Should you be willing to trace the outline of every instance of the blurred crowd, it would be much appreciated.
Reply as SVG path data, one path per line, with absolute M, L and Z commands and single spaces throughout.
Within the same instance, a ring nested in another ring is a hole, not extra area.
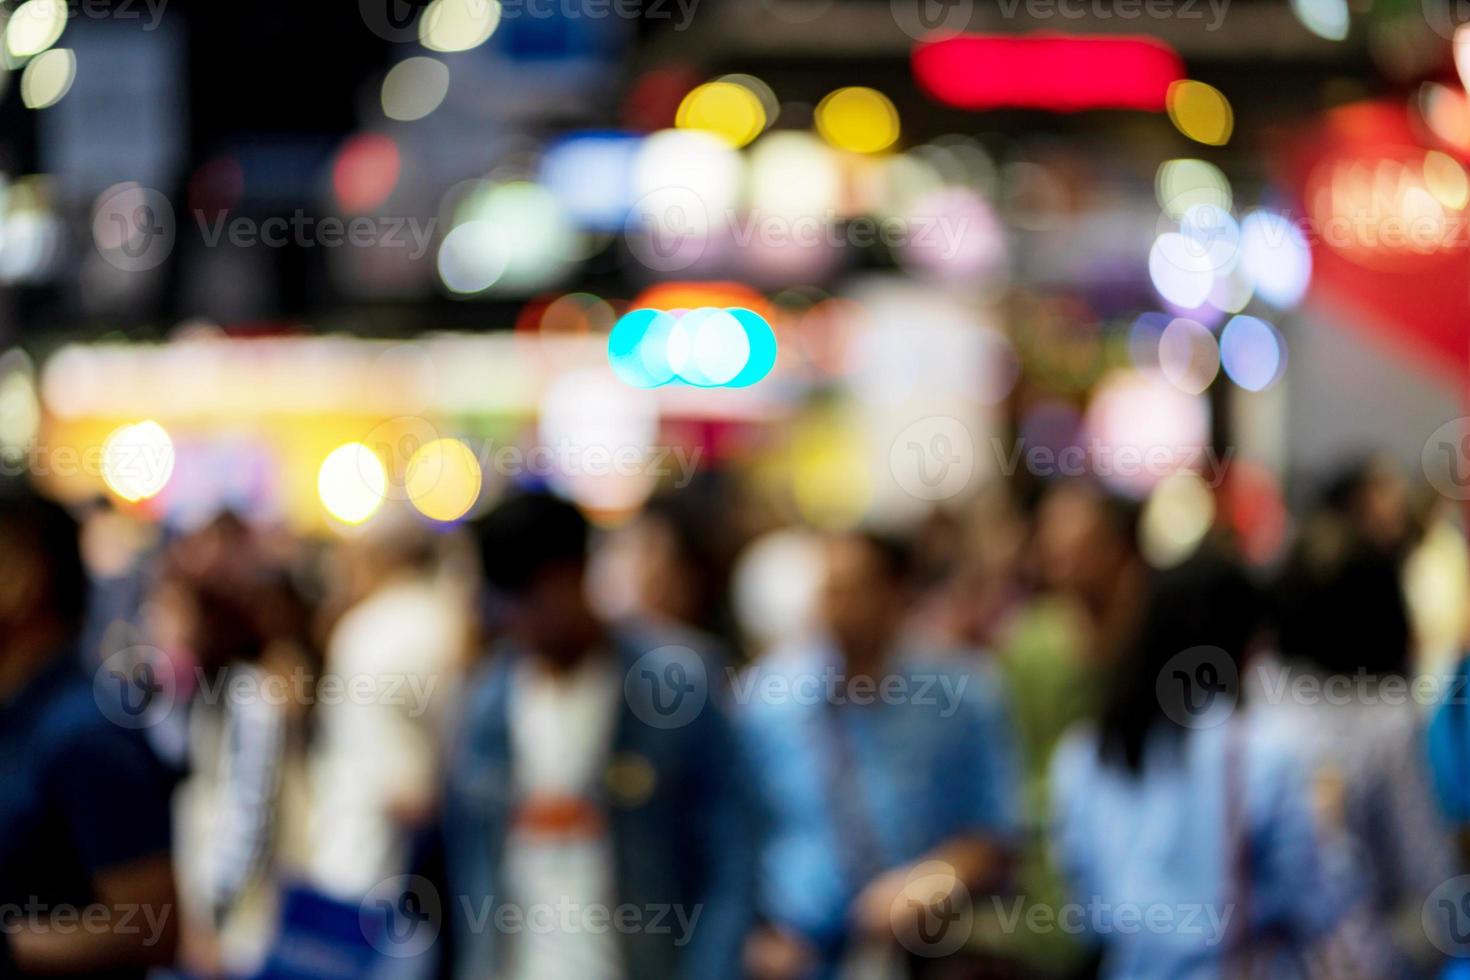
M 1470 950 L 1470 883 L 1456 830 L 1470 820 L 1470 723 L 1459 656 L 1469 638 L 1428 611 L 1445 578 L 1424 571 L 1429 550 L 1464 548 L 1454 509 L 1433 505 L 1390 462 L 1375 457 L 1346 469 L 1298 513 L 1287 552 L 1267 566 L 1247 563 L 1223 526 L 1167 569 L 1143 560 L 1134 505 L 1084 477 L 1021 491 L 997 481 L 959 513 L 939 512 L 910 530 L 783 528 L 716 481 L 655 498 L 631 520 L 605 527 L 553 495 L 520 489 L 469 524 L 445 529 L 390 513 L 338 541 L 304 540 L 224 514 L 190 532 L 164 532 L 104 503 L 69 511 L 15 485 L 0 498 L 0 976 L 604 978 L 1177 977 L 1426 977 L 1448 975 Z

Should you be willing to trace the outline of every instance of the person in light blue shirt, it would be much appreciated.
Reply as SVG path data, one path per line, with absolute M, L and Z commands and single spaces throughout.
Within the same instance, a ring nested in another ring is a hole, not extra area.
M 1146 602 L 1132 654 L 1120 667 L 1100 721 L 1071 732 L 1052 761 L 1053 848 L 1071 893 L 1071 905 L 1057 911 L 1052 927 L 1092 938 L 1103 951 L 1102 977 L 1132 980 L 1302 975 L 1308 958 L 1323 955 L 1324 943 L 1348 905 L 1345 880 L 1314 824 L 1305 777 L 1288 744 L 1272 739 L 1267 727 L 1252 723 L 1238 703 L 1239 664 L 1259 624 L 1259 599 L 1243 572 L 1230 561 L 1207 552 L 1158 577 Z
M 1003 875 L 1018 827 L 1019 779 L 1009 723 L 997 682 L 979 659 L 969 655 L 923 656 L 908 650 L 899 632 L 908 611 L 907 556 L 901 545 L 873 535 L 846 533 L 829 541 L 822 607 L 826 635 L 790 649 L 774 651 L 733 683 L 731 693 L 769 821 L 762 855 L 759 909 L 765 925 L 747 946 L 747 969 L 756 977 L 822 977 L 857 961 L 901 962 L 913 955 L 929 959 L 951 952 L 964 941 L 961 902 L 995 886 Z

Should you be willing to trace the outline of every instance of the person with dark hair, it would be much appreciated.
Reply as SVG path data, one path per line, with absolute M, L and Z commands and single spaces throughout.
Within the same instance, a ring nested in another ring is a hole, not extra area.
M 1397 556 L 1332 507 L 1307 520 L 1275 591 L 1276 655 L 1262 662 L 1256 696 L 1268 710 L 1282 740 L 1294 746 L 1305 763 L 1324 828 L 1343 840 L 1358 898 L 1342 934 L 1375 977 L 1429 976 L 1440 957 L 1420 921 L 1421 910 L 1434 889 L 1457 873 L 1452 833 L 1435 806 L 1432 777 L 1424 751 L 1425 726 L 1412 693 L 1416 679 L 1410 676 L 1413 636 Z
M 1046 844 L 1050 807 L 1048 773 L 1055 750 L 1066 732 L 1079 721 L 1094 718 L 1101 707 L 1101 692 L 1138 608 L 1147 569 L 1137 551 L 1136 505 L 1111 493 L 1096 479 L 1070 478 L 1045 486 L 1037 499 L 1028 555 L 1030 592 L 996 623 L 995 636 L 996 659 L 1014 710 L 1023 776 L 1023 811 L 1027 824 L 1016 872 L 1016 888 L 1022 910 L 1036 905 L 1046 910 L 1063 900 L 1062 885 Z M 980 913 L 998 950 L 1036 974 L 1066 977 L 1089 968 L 1088 952 L 1066 934 L 1042 934 L 1007 928 L 984 908 Z
M 735 978 L 753 904 L 752 822 L 739 750 L 699 654 L 606 624 L 591 611 L 584 590 L 589 528 L 576 507 L 548 495 L 524 494 L 502 502 L 478 526 L 486 583 L 503 642 L 467 687 L 461 715 L 450 740 L 444 810 L 444 841 L 455 977 L 471 980 L 492 976 L 524 980 L 615 978 Z M 487 928 L 486 923 L 520 922 L 519 927 Z
M 87 580 L 79 554 L 77 526 L 67 512 L 22 487 L 0 487 L 0 672 L 0 976 L 142 977 L 148 966 L 172 962 L 177 930 L 168 798 L 169 778 L 138 733 L 113 720 L 128 717 L 106 675 L 93 676 L 76 649 L 87 599 Z
M 1004 881 L 1017 825 L 1018 782 L 1008 716 L 994 680 L 977 655 L 928 651 L 906 631 L 912 606 L 911 555 L 902 541 L 871 533 L 841 533 L 827 540 L 825 580 L 820 595 L 822 634 L 763 657 L 732 688 L 771 825 L 761 858 L 760 927 L 747 945 L 748 973 L 764 980 L 834 976 L 844 971 L 907 970 L 957 951 L 964 938 L 951 928 L 970 896 L 994 890 Z
M 1237 679 L 1260 623 L 1261 602 L 1244 572 L 1233 562 L 1208 550 L 1157 576 L 1149 589 L 1133 641 L 1115 670 L 1099 720 L 1071 731 L 1052 761 L 1052 846 L 1072 898 L 1063 918 L 1096 942 L 1103 954 L 1102 977 L 1135 980 L 1152 978 L 1303 975 L 1302 963 L 1334 928 L 1343 908 L 1342 884 L 1318 835 L 1291 750 L 1240 711 Z

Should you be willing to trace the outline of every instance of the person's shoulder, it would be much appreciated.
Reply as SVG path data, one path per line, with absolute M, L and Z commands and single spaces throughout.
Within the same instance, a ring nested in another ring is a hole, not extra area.
M 107 716 L 97 698 L 101 696 L 79 669 L 51 688 L 44 705 L 39 708 L 29 742 L 30 749 L 44 769 L 51 766 L 78 769 L 91 765 L 116 765 L 121 760 L 136 755 L 139 759 L 151 762 L 148 749 L 139 732 L 116 724 Z
M 1095 724 L 1089 721 L 1080 721 L 1068 728 L 1059 741 L 1049 763 L 1049 779 L 1053 789 L 1053 796 L 1059 800 L 1070 798 L 1085 798 L 1101 766 L 1099 742 L 1100 734 Z

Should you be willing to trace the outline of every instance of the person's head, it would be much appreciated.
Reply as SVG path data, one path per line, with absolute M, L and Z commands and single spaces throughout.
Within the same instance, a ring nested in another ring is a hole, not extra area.
M 1100 589 L 1116 579 L 1121 568 L 1135 557 L 1135 522 L 1133 513 L 1127 504 L 1111 496 L 1090 480 L 1075 479 L 1058 483 L 1047 490 L 1038 505 L 1035 530 L 1036 557 L 1041 584 L 1051 589 L 1089 593 Z
M 626 533 L 632 544 L 639 607 L 667 619 L 707 629 L 717 628 L 727 569 L 721 548 L 719 515 L 701 501 L 669 493 L 652 499 Z
M 0 566 L 5 570 L 0 576 L 0 651 L 10 640 L 39 633 L 65 636 L 79 634 L 87 608 L 88 580 L 80 554 L 78 524 L 62 506 L 41 497 L 25 485 L 0 486 Z
M 1321 497 L 1320 509 L 1345 521 L 1365 542 L 1386 553 L 1399 554 L 1409 545 L 1413 535 L 1414 517 L 1409 483 L 1400 469 L 1391 458 L 1381 453 L 1368 456 L 1344 467 L 1330 479 Z
M 1408 670 L 1412 643 L 1411 623 L 1395 557 L 1365 541 L 1336 517 L 1321 515 L 1307 523 L 1290 556 L 1278 586 L 1274 591 L 1277 642 L 1283 657 L 1327 674 L 1354 674 L 1360 671 L 1375 675 L 1402 675 Z
M 825 571 L 820 597 L 823 622 L 834 641 L 849 659 L 869 659 L 882 655 L 893 642 L 906 614 L 910 598 L 911 553 L 904 542 L 878 533 L 861 531 L 833 534 L 825 543 Z
M 588 548 L 589 527 L 583 515 L 570 503 L 544 493 L 520 493 L 501 502 L 478 522 L 478 538 L 485 581 L 512 629 L 532 652 L 560 663 L 576 661 L 598 638 L 602 629 L 587 601 L 584 585 Z
M 1101 719 L 1103 761 L 1137 772 L 1150 735 L 1157 732 L 1178 740 L 1189 730 L 1182 722 L 1195 715 L 1201 697 L 1239 696 L 1238 680 L 1249 647 L 1259 630 L 1263 612 L 1260 594 L 1238 561 L 1212 548 L 1204 548 L 1179 566 L 1154 574 L 1131 640 L 1113 674 Z

